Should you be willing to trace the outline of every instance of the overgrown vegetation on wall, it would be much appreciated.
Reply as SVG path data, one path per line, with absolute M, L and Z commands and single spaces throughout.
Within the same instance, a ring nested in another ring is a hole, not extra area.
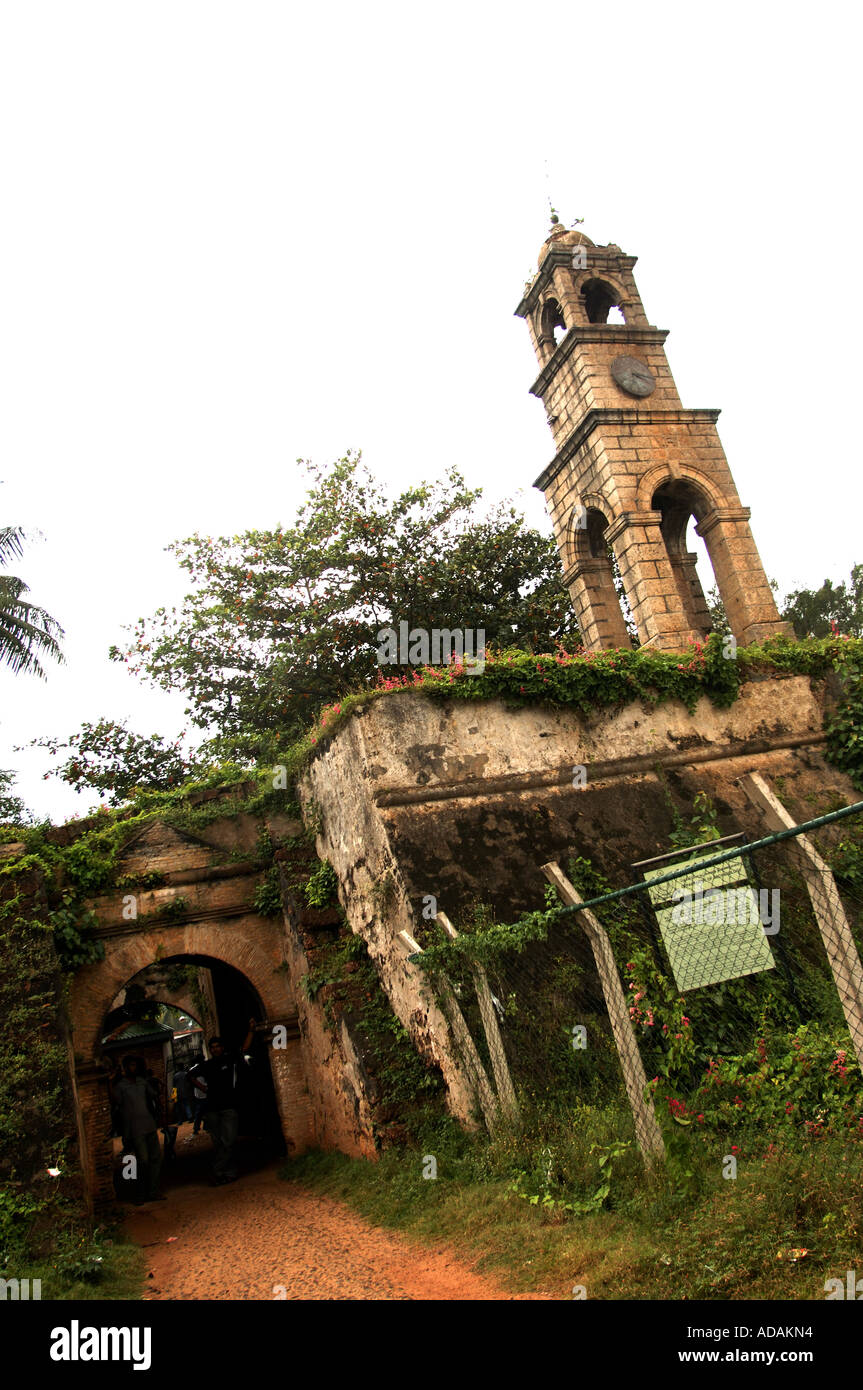
M 483 671 L 469 672 L 463 664 L 416 667 L 409 675 L 381 676 L 379 687 L 353 694 L 324 709 L 315 727 L 290 750 L 296 768 L 327 743 L 350 716 L 373 700 L 409 688 L 429 698 L 474 701 L 497 699 L 516 709 L 541 704 L 574 709 L 583 714 L 639 700 L 653 706 L 679 699 L 691 713 L 700 698 L 707 697 L 717 708 L 731 707 L 746 681 L 801 675 L 822 679 L 838 676 L 844 689 L 836 712 L 827 725 L 829 756 L 863 788 L 863 686 L 861 679 L 863 640 L 834 637 L 796 642 L 780 636 L 745 648 L 728 647 L 726 638 L 715 635 L 681 655 L 646 648 L 571 654 L 562 649 L 553 654 L 534 655 L 519 651 L 489 651 Z
M 376 1144 L 387 1146 L 415 1141 L 430 1123 L 440 1123 L 445 1113 L 443 1078 L 438 1067 L 420 1056 L 407 1030 L 394 1013 L 364 940 L 350 930 L 338 902 L 336 876 L 329 862 L 318 861 L 308 840 L 291 842 L 277 851 L 286 901 L 295 918 L 309 970 L 300 983 L 308 999 L 321 1007 L 323 1019 L 337 1037 L 345 1024 L 363 1070 L 363 1086 L 369 1102 Z
M 310 998 L 322 1003 L 324 1014 L 334 1028 L 344 1018 L 365 1070 L 376 1133 L 386 1143 L 416 1140 L 428 1122 L 430 1113 L 439 1119 L 444 1113 L 444 1085 L 439 1069 L 420 1057 L 406 1029 L 393 1012 L 364 941 L 343 923 L 337 933 L 310 952 L 310 970 L 304 985 Z
M 652 906 L 644 893 L 607 900 L 595 909 L 606 930 L 631 999 L 629 1003 L 647 1074 L 655 1079 L 661 1102 L 676 1121 L 728 1130 L 777 1124 L 810 1133 L 849 1128 L 863 1137 L 863 1090 L 839 1000 L 803 882 L 779 845 L 770 850 L 770 883 L 781 886 L 781 938 L 775 968 L 693 990 L 684 998 L 675 986 L 659 944 Z M 414 959 L 434 978 L 443 971 L 470 1001 L 472 961 L 482 962 L 502 1003 L 512 1068 L 532 1097 L 542 1096 L 545 1111 L 567 1110 L 587 1093 L 619 1091 L 619 1070 L 593 959 L 576 915 L 563 909 L 552 887 L 547 887 L 545 907 L 509 923 L 497 922 L 490 907 L 479 905 L 460 922 L 458 939 L 450 942 L 431 922 L 416 930 L 425 951 Z M 860 940 L 863 823 L 855 818 L 825 855 L 833 862 Z M 688 825 L 675 813 L 674 848 L 703 843 L 719 837 L 715 809 L 700 792 Z M 599 898 L 612 889 L 600 869 L 584 857 L 569 862 L 568 875 L 584 900 Z M 571 1046 L 574 1010 L 594 1035 L 589 1058 Z
M 274 790 L 272 769 L 252 770 L 229 764 L 173 791 L 139 791 L 133 800 L 114 810 L 101 809 L 92 817 L 57 828 L 46 824 L 0 827 L 0 844 L 21 843 L 23 850 L 0 866 L 0 880 L 19 882 L 35 872 L 45 887 L 40 909 L 43 925 L 52 932 L 62 966 L 66 971 L 102 957 L 102 947 L 94 935 L 95 919 L 85 906 L 86 898 L 114 890 L 143 890 L 158 886 L 159 876 L 148 873 L 129 875 L 120 873 L 120 855 L 127 842 L 149 823 L 157 820 L 193 834 L 215 821 L 242 814 L 262 817 L 270 811 L 300 817 L 300 810 L 288 790 Z M 259 843 L 260 858 L 268 858 Z
M 13 875 L 5 863 L 0 871 L 0 1179 L 0 1278 L 40 1279 L 43 1298 L 108 1296 L 133 1297 L 139 1288 L 139 1252 L 115 1244 L 107 1230 L 92 1227 L 86 1216 L 81 1175 L 75 1165 L 76 1124 L 68 1071 L 64 1009 L 65 986 L 51 931 L 40 912 L 43 885 L 32 867 Z
M 39 1194 L 27 1197 L 32 1216 L 53 1194 L 47 1168 L 63 1168 L 74 1129 L 74 1115 L 63 1084 L 66 1070 L 66 1054 L 62 1031 L 62 987 L 50 933 L 18 916 L 3 915 L 0 908 L 0 950 L 4 964 L 0 976 L 0 1181 L 4 1185 L 3 1209 L 7 1217 L 14 1211 L 23 1180 L 38 1177 Z M 12 1230 L 5 1231 L 7 1245 Z
M 486 964 L 521 1108 L 521 1124 L 503 1127 L 493 1139 L 428 1131 L 411 1156 L 382 1159 L 383 1171 L 372 1178 L 362 1166 L 336 1156 L 311 1156 L 289 1171 L 351 1201 L 365 1214 L 420 1234 L 471 1241 L 511 1270 L 516 1286 L 533 1286 L 545 1276 L 559 1292 L 564 1280 L 586 1284 L 589 1298 L 657 1297 L 657 1267 L 669 1280 L 669 1297 L 823 1297 L 823 1280 L 853 1266 L 859 1244 L 863 1189 L 863 1085 L 802 883 L 787 863 L 782 870 L 782 930 L 794 988 L 778 969 L 698 989 L 681 997 L 653 940 L 649 914 L 631 897 L 612 900 L 596 910 L 608 932 L 629 995 L 630 1011 L 665 1140 L 667 1163 L 647 1173 L 638 1152 L 618 1061 L 591 952 L 572 916 L 564 926 L 557 897 L 549 888 L 545 908 L 512 923 L 496 923 L 491 908 L 478 904 L 458 921 L 459 937 L 450 943 L 432 922 L 417 928 L 431 980 L 446 971 L 490 1074 L 472 980 L 471 961 Z M 860 871 L 861 828 L 855 823 L 829 851 L 844 889 L 853 898 Z M 677 816 L 672 841 L 677 848 L 719 836 L 713 805 L 701 794 L 688 822 Z M 600 896 L 610 888 L 597 866 L 582 858 L 568 864 L 569 876 L 584 898 Z M 573 1045 L 573 1024 L 586 1027 L 587 1047 Z M 422 1157 L 435 1156 L 437 1180 L 429 1183 Z

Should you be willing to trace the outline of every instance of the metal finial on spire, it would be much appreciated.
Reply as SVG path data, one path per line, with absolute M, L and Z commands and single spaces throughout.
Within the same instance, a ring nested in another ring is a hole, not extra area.
M 552 228 L 563 230 L 564 225 L 556 208 L 553 207 L 549 200 L 550 217 Z M 584 223 L 585 218 L 578 218 L 569 224 L 570 229 L 574 229 Z
M 548 203 L 551 227 L 551 232 L 559 235 L 564 233 L 566 229 L 558 211 L 552 203 L 551 199 L 550 182 L 551 184 L 548 158 L 546 156 L 543 161 L 546 186 L 546 194 Z M 570 226 L 571 230 L 583 224 L 584 218 L 577 218 Z
M 544 172 L 546 187 L 546 194 L 549 208 L 550 220 L 553 229 L 560 224 L 560 219 L 556 209 L 551 203 L 550 182 L 551 184 L 548 158 L 545 156 L 543 161 L 544 165 Z

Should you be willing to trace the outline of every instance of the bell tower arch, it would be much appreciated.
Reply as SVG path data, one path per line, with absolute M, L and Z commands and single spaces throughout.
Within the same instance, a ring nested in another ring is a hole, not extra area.
M 742 505 L 716 429 L 719 410 L 683 408 L 665 353 L 667 331 L 650 325 L 632 273 L 637 260 L 615 245 L 597 246 L 579 230 L 567 230 L 556 219 L 539 255 L 538 269 L 515 312 L 526 321 L 541 370 L 530 391 L 543 402 L 557 453 L 535 482 L 545 496 L 586 647 L 593 650 L 629 644 L 609 600 L 607 547 L 612 548 L 641 644 L 676 652 L 709 634 L 711 617 L 686 537 L 691 518 L 705 543 L 733 634 L 742 646 L 781 633 L 792 636 L 790 626 L 781 620 L 749 527 L 750 510 Z M 572 517 L 581 517 L 584 536 L 575 536 Z

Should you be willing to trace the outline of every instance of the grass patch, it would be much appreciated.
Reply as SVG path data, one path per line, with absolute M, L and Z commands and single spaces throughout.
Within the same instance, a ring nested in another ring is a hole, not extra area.
M 41 1301 L 136 1301 L 141 1299 L 146 1273 L 144 1251 L 119 1227 L 98 1227 L 91 1232 L 82 1224 L 74 1223 L 52 1232 L 50 1239 L 41 1241 L 41 1252 L 35 1257 L 22 1248 L 19 1253 L 9 1250 L 0 1277 L 25 1279 L 41 1281 Z
M 445 1243 L 513 1291 L 542 1291 L 571 1300 L 574 1286 L 583 1285 L 589 1298 L 612 1300 L 821 1300 L 825 1281 L 860 1266 L 863 1217 L 863 1145 L 856 1136 L 828 1135 L 811 1141 L 795 1136 L 787 1144 L 739 1143 L 737 1178 L 723 1178 L 725 1141 L 682 1135 L 667 1169 L 649 1176 L 632 1148 L 624 1144 L 599 1209 L 582 1214 L 566 1208 L 596 1195 L 603 1147 L 594 1136 L 607 1136 L 615 1118 L 621 1121 L 616 1133 L 627 1132 L 623 1115 L 593 1110 L 557 1127 L 555 1142 L 549 1143 L 550 1129 L 490 1140 L 466 1139 L 459 1145 L 387 1150 L 376 1163 L 318 1151 L 289 1162 L 281 1176 L 343 1201 L 374 1224 L 399 1230 L 424 1245 Z M 422 1177 L 430 1154 L 437 1158 L 437 1178 Z M 580 1168 L 585 1177 L 581 1184 L 566 1177 Z

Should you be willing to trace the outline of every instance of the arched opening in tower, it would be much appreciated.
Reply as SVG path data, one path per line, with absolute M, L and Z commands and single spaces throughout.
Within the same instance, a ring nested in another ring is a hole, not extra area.
M 691 628 L 705 638 L 715 627 L 724 627 L 721 617 L 721 596 L 708 547 L 696 531 L 697 524 L 711 509 L 710 502 L 696 485 L 686 479 L 674 479 L 663 483 L 653 494 L 652 508 L 662 514 L 661 531 L 681 603 Z
M 554 298 L 549 298 L 543 305 L 540 328 L 540 343 L 550 355 L 566 334 L 567 328 L 559 302 Z
M 186 956 L 167 958 L 136 974 L 117 995 L 103 1022 L 100 1059 L 107 1070 L 111 1120 L 110 1142 L 115 1196 L 138 1205 L 182 1185 L 212 1181 L 214 1162 L 223 1150 L 223 1123 L 214 1113 L 236 1110 L 236 1137 L 231 1140 L 228 1166 L 242 1173 L 256 1170 L 285 1152 L 267 1043 L 255 1036 L 252 1024 L 265 1016 L 255 989 L 241 972 L 217 959 Z M 204 1079 L 216 1051 L 210 1043 L 218 1037 L 230 1062 L 225 1095 L 195 1085 Z
M 607 282 L 600 279 L 591 279 L 584 284 L 581 289 L 588 321 L 595 324 L 614 323 L 625 323 L 625 316 L 621 308 L 617 291 Z
M 574 555 L 578 569 L 578 583 L 581 601 L 576 600 L 583 641 L 588 649 L 631 647 L 637 640 L 636 630 L 613 548 L 606 538 L 608 519 L 597 507 L 578 507 L 573 516 Z

